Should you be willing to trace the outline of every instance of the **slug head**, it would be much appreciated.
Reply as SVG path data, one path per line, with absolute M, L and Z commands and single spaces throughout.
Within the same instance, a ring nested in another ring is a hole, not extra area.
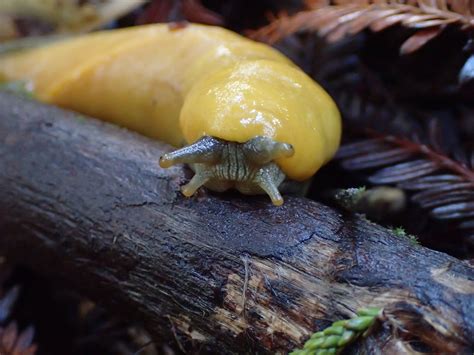
M 228 67 L 211 73 L 194 84 L 186 96 L 180 114 L 179 122 L 183 138 L 188 142 L 194 142 L 206 135 L 219 138 L 231 142 L 245 143 L 256 137 L 271 137 L 274 141 L 289 143 L 294 147 L 293 156 L 274 160 L 289 179 L 299 181 L 305 181 L 315 174 L 318 169 L 333 156 L 339 144 L 341 131 L 340 115 L 334 102 L 328 94 L 308 76 L 296 67 L 283 63 L 279 63 L 267 60 L 244 60 Z
M 161 157 L 159 163 L 162 168 L 167 168 L 173 165 L 183 163 L 190 164 L 195 173 L 190 182 L 182 187 L 181 191 L 185 196 L 190 197 L 203 185 L 215 191 L 224 191 L 231 188 L 235 188 L 245 194 L 268 194 L 273 204 L 278 206 L 283 204 L 283 199 L 278 189 L 279 185 L 285 179 L 285 175 L 274 161 L 275 159 L 292 157 L 294 150 L 290 144 L 277 142 L 267 137 L 258 136 L 243 143 L 230 142 L 207 136 L 205 136 L 194 143 L 172 152 L 166 154 Z

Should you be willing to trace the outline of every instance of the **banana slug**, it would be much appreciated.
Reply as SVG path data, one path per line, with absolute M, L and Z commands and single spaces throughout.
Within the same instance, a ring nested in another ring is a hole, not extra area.
M 0 57 L 0 76 L 7 80 L 25 80 L 31 85 L 34 95 L 41 101 L 67 108 L 108 121 L 171 144 L 179 149 L 162 156 L 159 161 L 161 167 L 166 168 L 179 163 L 189 164 L 196 174 L 182 189 L 184 196 L 192 196 L 201 185 L 219 192 L 233 187 L 245 194 L 268 194 L 275 206 L 284 202 L 278 188 L 285 177 L 299 182 L 309 178 L 334 155 L 340 143 L 341 127 L 340 113 L 331 97 L 316 83 L 285 56 L 269 46 L 252 41 L 223 28 L 193 24 L 174 29 L 165 23 L 114 30 L 97 32 L 36 48 L 8 54 Z

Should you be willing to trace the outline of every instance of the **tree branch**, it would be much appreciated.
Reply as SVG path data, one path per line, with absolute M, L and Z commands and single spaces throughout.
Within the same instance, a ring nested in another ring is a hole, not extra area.
M 135 317 L 143 321 L 156 340 L 173 342 L 173 329 L 185 348 L 234 353 L 245 351 L 285 352 L 301 344 L 310 334 L 337 319 L 350 317 L 362 306 L 383 306 L 388 321 L 366 341 L 357 345 L 358 349 L 385 353 L 408 346 L 407 333 L 435 351 L 472 352 L 474 347 L 474 271 L 468 264 L 441 253 L 416 246 L 357 216 L 335 210 L 306 199 L 287 197 L 284 206 L 276 208 L 264 197 L 247 197 L 234 194 L 210 194 L 203 192 L 193 199 L 184 199 L 178 190 L 188 172 L 184 168 L 159 169 L 158 157 L 170 147 L 108 124 L 7 94 L 0 94 L 0 248 L 5 255 L 51 275 L 62 276 L 85 294 L 128 318 Z

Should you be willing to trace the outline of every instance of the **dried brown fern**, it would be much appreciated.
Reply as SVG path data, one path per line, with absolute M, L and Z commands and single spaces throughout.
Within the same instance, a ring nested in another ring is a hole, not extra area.
M 32 341 L 34 336 L 34 330 L 31 325 L 19 333 L 18 327 L 15 321 L 11 321 L 7 323 L 19 294 L 19 286 L 14 286 L 6 292 L 0 289 L 0 355 L 33 355 L 36 353 L 37 347 Z M 0 270 L 0 287 L 9 276 L 9 272 L 4 270 Z
M 2 347 L 2 336 L 6 337 L 8 348 L 12 348 L 10 339 L 16 338 L 15 345 L 17 349 L 21 349 L 33 329 L 29 328 L 20 333 L 12 321 L 12 318 L 19 323 L 34 321 L 38 334 L 37 341 L 41 344 L 39 352 L 43 354 L 71 355 L 96 354 L 133 355 L 137 354 L 146 355 L 157 355 L 159 346 L 151 342 L 149 335 L 141 325 L 132 323 L 106 311 L 102 308 L 74 291 L 65 287 L 61 282 L 36 273 L 30 269 L 22 267 L 16 267 L 8 279 L 8 283 L 14 282 L 22 285 L 21 297 L 15 303 L 18 293 L 18 288 L 11 288 L 0 300 L 0 355 L 25 355 L 30 353 L 5 352 Z M 0 270 L 0 289 L 2 284 Z M 31 345 L 25 349 L 31 350 Z M 6 315 L 3 320 L 1 315 Z
M 187 21 L 213 25 L 223 25 L 223 17 L 204 6 L 200 0 L 151 0 L 145 8 L 140 16 L 135 20 L 136 24 L 142 24 L 160 22 L 181 21 L 185 20 Z
M 0 354 L 5 355 L 34 355 L 37 349 L 36 345 L 32 345 L 31 343 L 33 339 L 34 331 L 31 326 L 27 328 L 21 332 L 18 331 L 18 328 L 15 322 L 12 322 L 5 327 L 0 327 Z
M 366 139 L 342 146 L 337 156 L 345 170 L 364 170 L 373 169 L 367 178 L 368 182 L 376 185 L 395 184 L 399 187 L 416 192 L 412 197 L 412 201 L 429 210 L 431 215 L 435 218 L 449 220 L 463 220 L 465 227 L 474 223 L 474 173 L 472 165 L 467 166 L 441 153 L 435 151 L 427 145 L 391 136 L 384 136 L 379 134 L 380 138 Z M 378 152 L 373 154 L 366 154 L 369 150 Z M 474 151 L 471 156 L 474 158 Z
M 473 248 L 474 234 L 474 147 L 462 139 L 455 128 L 458 123 L 455 118 L 444 125 L 438 116 L 424 117 L 417 117 L 417 112 L 405 110 L 397 103 L 393 105 L 387 102 L 376 104 L 351 93 L 340 91 L 336 98 L 346 118 L 346 133 L 354 133 L 357 138 L 342 146 L 336 157 L 344 170 L 362 172 L 366 183 L 374 185 L 393 185 L 403 189 L 409 194 L 410 200 L 428 214 L 431 220 L 437 222 L 431 230 L 441 228 L 435 232 L 443 233 L 454 232 L 442 243 L 434 243 L 444 249 L 456 249 L 449 245 L 449 239 L 467 245 L 455 245 L 459 250 L 453 252 L 458 255 L 468 255 L 470 252 L 464 248 Z M 474 111 L 470 111 L 471 120 L 474 116 Z
M 427 77 L 425 84 L 426 96 L 414 95 L 407 83 L 411 83 L 407 71 L 416 72 L 423 61 L 399 63 L 390 56 L 381 57 L 376 54 L 386 50 L 382 44 L 389 42 L 388 47 L 397 48 L 397 43 L 386 40 L 398 31 L 375 35 L 378 39 L 373 42 L 373 36 L 357 36 L 332 44 L 312 43 L 316 48 L 315 53 L 306 45 L 308 71 L 328 90 L 337 103 L 343 115 L 345 143 L 336 156 L 337 165 L 345 171 L 339 185 L 329 182 L 331 187 L 370 185 L 391 185 L 403 189 L 411 202 L 409 210 L 396 221 L 410 232 L 418 235 L 423 244 L 458 256 L 467 257 L 474 255 L 474 142 L 474 107 L 463 98 L 466 93 L 438 90 L 449 85 L 433 86 L 435 77 Z M 438 50 L 445 50 L 444 39 L 437 42 L 442 45 L 422 54 L 427 58 L 440 55 Z M 380 62 L 389 63 L 393 75 L 387 75 L 385 64 L 379 66 Z M 456 70 L 450 70 L 449 76 L 455 76 Z M 449 78 L 443 82 L 452 83 Z
M 344 0 L 336 0 L 334 1 L 307 1 L 307 10 L 299 12 L 291 16 L 282 11 L 277 17 L 270 18 L 270 24 L 248 34 L 253 38 L 272 43 L 297 32 L 315 31 L 330 42 L 336 42 L 347 36 L 355 35 L 365 29 L 369 29 L 374 32 L 378 32 L 398 24 L 416 31 L 403 43 L 400 50 L 402 54 L 412 53 L 440 34 L 448 26 L 456 26 L 462 31 L 474 28 L 474 1 L 438 0 L 359 0 L 354 1 Z

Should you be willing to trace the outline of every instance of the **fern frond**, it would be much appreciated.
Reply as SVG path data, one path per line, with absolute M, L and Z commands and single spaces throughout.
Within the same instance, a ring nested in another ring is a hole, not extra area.
M 438 222 L 436 224 L 428 223 L 425 227 L 419 220 L 419 231 L 424 230 L 429 238 L 425 238 L 424 243 L 448 251 L 459 256 L 469 256 L 472 251 L 472 242 L 474 235 L 474 150 L 468 150 L 464 157 L 449 154 L 447 149 L 437 150 L 431 142 L 425 143 L 418 137 L 411 139 L 400 136 L 393 136 L 370 130 L 366 130 L 358 137 L 365 137 L 342 146 L 336 158 L 344 170 L 361 173 L 363 183 L 370 185 L 391 185 L 404 190 L 412 203 L 417 206 L 429 220 Z
M 408 76 L 418 68 L 411 62 L 412 67 L 392 61 L 392 57 L 385 57 L 377 62 L 367 62 L 372 50 L 383 51 L 380 42 L 390 37 L 383 37 L 369 46 L 362 35 L 355 40 L 347 39 L 336 44 L 320 46 L 312 59 L 311 74 L 328 90 L 340 109 L 344 119 L 345 143 L 340 149 L 336 157 L 339 166 L 351 176 L 350 185 L 380 186 L 387 185 L 402 189 L 411 203 L 407 212 L 394 221 L 386 221 L 392 224 L 401 225 L 420 237 L 420 242 L 427 246 L 445 251 L 460 257 L 470 257 L 474 251 L 474 148 L 472 124 L 474 116 L 474 107 L 464 99 L 461 91 L 439 90 L 447 87 L 450 79 L 427 77 L 425 82 L 418 81 L 419 85 L 415 90 L 411 84 L 417 80 Z M 380 61 L 390 63 L 391 74 L 387 76 L 386 65 L 379 65 Z M 454 71 L 447 65 L 442 67 L 444 73 Z M 436 51 L 426 52 L 426 57 L 440 54 Z M 422 61 L 415 65 L 423 65 Z
M 0 324 L 2 324 L 7 320 L 11 313 L 14 305 L 18 297 L 19 293 L 19 286 L 14 286 L 8 291 L 0 298 Z
M 219 14 L 204 6 L 200 0 L 183 0 L 179 1 L 169 0 L 153 0 L 147 1 L 147 5 L 144 9 L 142 14 L 136 19 L 136 24 L 143 24 L 159 22 L 173 22 L 186 20 L 187 21 L 212 25 L 218 25 L 222 26 L 224 23 L 224 18 Z
M 416 120 L 411 114 L 393 107 L 386 108 L 359 101 L 361 97 L 344 95 L 337 100 L 346 117 L 346 127 L 360 137 L 341 147 L 336 157 L 344 170 L 362 173 L 364 183 L 371 185 L 393 185 L 406 191 L 411 201 L 427 214 L 431 220 L 435 220 L 449 229 L 455 228 L 466 241 L 471 240 L 474 235 L 474 149 L 470 146 L 464 146 L 460 140 L 447 138 L 450 128 L 442 130 L 436 117 L 421 122 Z
M 14 286 L 5 292 L 2 289 L 3 284 L 10 276 L 10 269 L 5 269 L 2 264 L 0 268 L 0 355 L 34 355 L 38 347 L 32 343 L 34 335 L 34 328 L 30 326 L 20 332 L 15 321 L 12 321 L 7 324 L 7 320 L 11 317 L 12 312 L 19 295 L 20 290 L 20 286 Z
M 36 353 L 37 347 L 36 345 L 32 344 L 34 334 L 34 330 L 31 326 L 19 333 L 17 325 L 14 321 L 5 327 L 0 327 L 0 354 L 5 355 L 33 355 Z
M 437 36 L 448 26 L 457 26 L 461 30 L 473 29 L 474 25 L 474 1 L 466 1 L 444 0 L 439 1 L 421 0 L 364 0 L 358 1 L 337 0 L 333 1 L 318 1 L 308 2 L 308 9 L 292 15 L 281 13 L 271 20 L 270 24 L 256 31 L 249 33 L 252 38 L 272 43 L 297 32 L 314 31 L 325 38 L 330 42 L 336 42 L 347 36 L 355 35 L 365 29 L 369 29 L 374 32 L 381 31 L 395 25 L 401 25 L 415 30 L 414 34 L 405 41 L 401 48 L 401 54 L 412 53 Z

